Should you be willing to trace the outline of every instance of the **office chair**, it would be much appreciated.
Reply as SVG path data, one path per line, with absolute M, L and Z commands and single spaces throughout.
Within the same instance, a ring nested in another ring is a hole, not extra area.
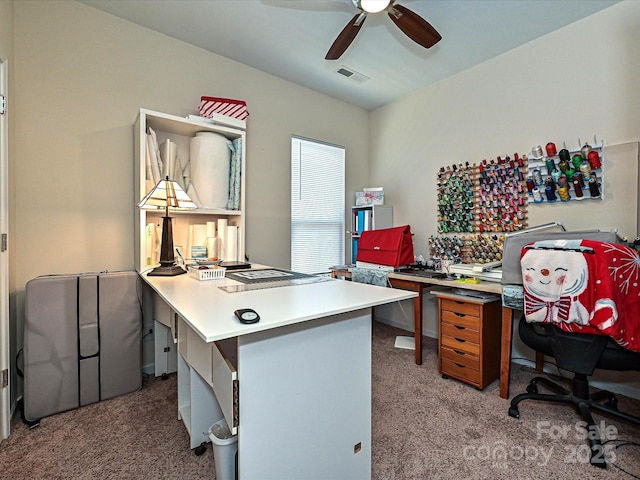
M 635 337 L 640 326 L 637 310 L 639 292 L 624 283 L 631 276 L 637 280 L 638 270 L 633 270 L 623 276 L 619 267 L 624 262 L 637 264 L 638 253 L 628 247 L 601 242 L 581 241 L 564 241 L 561 248 L 548 242 L 537 242 L 524 247 L 521 260 L 525 291 L 525 313 L 519 323 L 520 338 L 527 346 L 554 358 L 559 368 L 573 373 L 571 391 L 541 375 L 533 378 L 527 387 L 527 392 L 513 398 L 508 412 L 511 417 L 520 418 L 518 405 L 525 400 L 534 400 L 572 404 L 586 423 L 591 451 L 591 465 L 607 468 L 600 437 L 591 412 L 596 411 L 640 425 L 640 418 L 618 410 L 616 395 L 607 391 L 590 392 L 588 378 L 597 369 L 624 371 L 640 370 L 640 349 Z M 539 393 L 538 386 L 544 386 L 553 393 Z M 539 250 L 525 257 L 530 249 Z
M 588 437 L 591 450 L 591 464 L 606 469 L 605 458 L 595 422 L 591 412 L 598 411 L 640 426 L 640 418 L 619 411 L 617 407 L 617 398 L 613 393 L 602 390 L 591 394 L 588 379 L 596 368 L 600 369 L 621 371 L 640 370 L 640 354 L 620 347 L 609 337 L 600 335 L 566 332 L 551 324 L 528 323 L 523 315 L 519 323 L 520 337 L 525 344 L 535 350 L 554 357 L 559 368 L 573 373 L 572 389 L 568 390 L 559 384 L 541 376 L 534 377 L 527 387 L 527 393 L 520 394 L 513 398 L 508 412 L 511 417 L 520 418 L 518 404 L 525 400 L 536 400 L 572 404 L 587 424 L 586 429 L 590 433 Z M 539 393 L 538 385 L 545 387 L 554 393 Z

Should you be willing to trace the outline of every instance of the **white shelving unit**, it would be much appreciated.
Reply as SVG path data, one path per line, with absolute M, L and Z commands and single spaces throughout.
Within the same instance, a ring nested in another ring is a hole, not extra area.
M 352 206 L 351 229 L 349 232 L 351 239 L 351 263 L 355 265 L 357 248 L 360 236 L 363 231 L 391 228 L 393 225 L 393 207 L 388 205 L 368 205 L 364 206 Z
M 192 119 L 188 119 L 141 108 L 135 124 L 135 166 L 134 179 L 135 183 L 134 204 L 138 203 L 146 193 L 146 161 L 147 147 L 146 136 L 149 128 L 154 129 L 159 144 L 168 139 L 176 144 L 178 155 L 183 161 L 189 159 L 189 142 L 199 132 L 211 132 L 221 134 L 230 140 L 242 139 L 241 162 L 240 208 L 236 210 L 216 209 L 198 209 L 186 211 L 170 211 L 173 224 L 174 246 L 187 244 L 189 225 L 200 224 L 219 219 L 227 219 L 228 225 L 238 227 L 238 247 L 237 260 L 245 260 L 245 217 L 244 213 L 245 199 L 246 134 L 244 130 L 212 124 Z M 137 271 L 142 272 L 157 265 L 149 261 L 147 254 L 146 225 L 150 223 L 161 225 L 163 212 L 139 209 L 135 208 L 135 226 L 134 230 L 135 244 L 134 258 Z
M 211 371 L 215 364 L 213 349 L 219 349 L 215 344 L 208 344 L 197 338 L 175 311 L 155 292 L 145 298 L 153 307 L 144 309 L 145 315 L 144 321 L 145 331 L 153 325 L 153 346 L 154 370 L 156 376 L 178 372 L 178 418 L 182 420 L 189 434 L 191 448 L 197 448 L 205 442 L 209 441 L 207 431 L 210 426 L 227 415 L 235 434 L 238 426 L 233 424 L 233 411 L 225 405 L 224 414 L 214 392 L 216 387 Z M 211 132 L 221 134 L 231 141 L 241 138 L 241 159 L 240 208 L 236 210 L 198 208 L 187 212 L 171 211 L 174 246 L 185 245 L 190 225 L 226 219 L 228 225 L 238 226 L 238 261 L 245 258 L 245 198 L 246 134 L 244 130 L 206 123 L 193 118 L 187 119 L 167 114 L 141 109 L 135 124 L 135 178 L 134 205 L 147 194 L 146 169 L 147 142 L 146 137 L 150 127 L 156 133 L 158 145 L 168 139 L 176 144 L 177 153 L 183 162 L 189 160 L 190 140 L 199 132 Z M 135 268 L 139 273 L 157 266 L 150 261 L 147 253 L 146 226 L 150 223 L 161 224 L 164 212 L 143 210 L 135 208 L 134 252 Z M 197 279 L 187 279 L 195 283 Z

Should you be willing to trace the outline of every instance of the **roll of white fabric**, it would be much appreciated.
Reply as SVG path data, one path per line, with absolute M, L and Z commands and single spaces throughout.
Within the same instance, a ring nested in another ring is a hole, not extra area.
M 207 246 L 207 228 L 206 224 L 193 224 L 193 242 L 192 246 Z
M 227 228 L 228 222 L 226 218 L 221 218 L 217 220 L 217 226 L 218 240 L 217 244 L 219 256 L 226 260 L 232 260 L 225 256 L 226 254 L 226 247 L 227 243 L 226 239 L 227 233 Z
M 200 208 L 226 208 L 228 199 L 230 166 L 230 155 L 231 151 L 228 145 L 229 140 L 221 134 L 210 132 L 198 132 L 190 141 L 190 179 L 196 190 L 201 203 Z
M 219 257 L 217 246 L 217 238 L 213 237 L 208 237 L 207 240 L 207 256 L 210 258 L 214 258 Z
M 238 247 L 237 249 L 238 241 L 238 226 L 227 226 L 227 237 L 225 259 L 231 261 L 237 260 L 238 252 Z
M 215 238 L 216 236 L 216 223 L 212 221 L 210 221 L 206 223 L 206 234 L 207 238 Z

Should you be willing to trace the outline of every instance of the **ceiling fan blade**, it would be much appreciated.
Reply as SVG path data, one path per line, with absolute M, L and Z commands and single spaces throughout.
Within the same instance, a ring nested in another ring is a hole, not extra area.
M 388 10 L 388 14 L 394 23 L 399 27 L 402 32 L 415 42 L 426 48 L 430 48 L 441 40 L 441 35 L 425 20 L 417 14 L 401 5 L 393 5 Z
M 354 40 L 366 18 L 366 14 L 358 13 L 347 24 L 335 40 L 329 50 L 325 57 L 326 60 L 336 60 L 341 56 Z

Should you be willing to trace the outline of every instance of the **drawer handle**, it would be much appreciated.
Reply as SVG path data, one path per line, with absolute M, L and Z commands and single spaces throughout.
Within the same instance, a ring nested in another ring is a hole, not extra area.
M 466 303 L 465 301 L 455 300 L 454 301 L 455 303 L 460 304 L 461 304 L 461 305 Z
M 466 353 L 461 351 L 455 350 L 453 351 L 458 355 L 462 356 L 466 355 Z
M 455 337 L 454 338 L 455 340 L 459 342 L 464 343 L 466 342 L 466 340 Z
M 462 313 L 457 312 L 453 312 L 456 316 L 460 317 L 464 317 L 467 315 Z
M 458 325 L 454 325 L 455 328 L 461 330 L 465 330 L 465 327 L 463 326 Z
M 454 364 L 460 368 L 466 368 L 466 367 L 465 365 L 461 365 L 461 364 L 456 363 Z

